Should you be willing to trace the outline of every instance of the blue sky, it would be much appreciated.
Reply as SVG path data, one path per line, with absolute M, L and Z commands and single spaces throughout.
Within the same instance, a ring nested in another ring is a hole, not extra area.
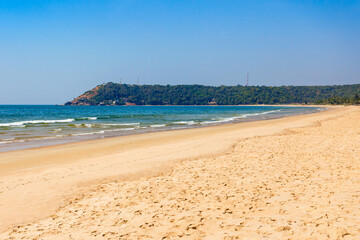
M 58 1 L 0 0 L 0 104 L 60 104 L 103 82 L 123 82 L 133 84 L 139 79 L 140 84 L 171 84 L 244 85 L 246 81 L 246 73 L 250 72 L 250 85 L 324 85 L 360 83 L 360 1 L 211 1 L 139 1 L 135 0 L 123 1 Z

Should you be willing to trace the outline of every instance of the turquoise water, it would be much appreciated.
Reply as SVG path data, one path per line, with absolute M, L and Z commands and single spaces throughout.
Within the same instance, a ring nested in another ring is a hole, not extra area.
M 116 136 L 154 131 L 158 131 L 207 126 L 235 122 L 259 120 L 277 118 L 285 116 L 309 113 L 322 110 L 322 108 L 269 106 L 133 106 L 129 107 L 125 106 L 38 106 L 23 105 L 25 106 L 0 105 L 0 151 L 6 151 L 67 142 Z

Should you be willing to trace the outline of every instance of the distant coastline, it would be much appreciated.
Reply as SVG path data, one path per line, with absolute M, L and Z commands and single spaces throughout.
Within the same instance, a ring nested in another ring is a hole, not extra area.
M 355 105 L 360 104 L 360 84 L 348 85 L 318 86 L 282 86 L 278 87 L 260 86 L 220 86 L 216 87 L 212 86 L 196 85 L 139 85 L 119 84 L 110 82 L 105 84 L 99 85 L 72 100 L 65 103 L 64 105 L 87 106 L 112 106 L 123 105 L 128 106 L 143 105 L 157 106 L 168 105 L 172 106 L 183 105 L 187 106 L 218 105 L 225 105 L 229 106 L 242 105 L 325 105 Z

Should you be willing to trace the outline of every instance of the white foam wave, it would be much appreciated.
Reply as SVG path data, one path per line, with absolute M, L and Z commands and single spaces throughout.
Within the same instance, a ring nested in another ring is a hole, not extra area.
M 5 139 L 1 139 L 4 141 L 12 141 L 16 139 L 14 138 L 9 138 Z
M 110 132 L 125 131 L 129 131 L 137 129 L 138 128 L 123 128 L 121 129 L 107 130 L 104 131 L 106 132 Z
M 106 124 L 102 124 L 100 125 L 111 126 L 136 126 L 141 124 L 139 123 L 107 123 L 109 124 L 104 123 Z
M 150 127 L 155 128 L 161 127 L 165 127 L 167 125 L 165 124 L 153 124 L 155 125 L 150 125 Z
M 276 112 L 279 112 L 283 109 L 279 109 L 277 110 L 273 110 L 265 112 L 256 113 L 244 114 L 241 116 L 245 117 L 252 116 L 263 115 Z
M 76 129 L 77 128 L 80 128 L 85 127 L 90 128 L 96 125 L 94 124 L 75 124 Z
M 15 140 L 15 139 L 11 141 L 1 141 L 0 144 L 12 143 L 16 143 L 25 142 L 25 140 Z M 5 140 L 4 138 L 3 140 Z
M 174 124 L 183 125 L 194 125 L 197 123 L 193 121 L 177 121 L 179 122 L 174 122 Z
M 97 131 L 99 132 L 95 132 L 83 133 L 71 134 L 71 136 L 80 136 L 89 135 L 98 134 L 102 134 L 106 132 L 104 131 Z
M 216 120 L 215 119 L 212 121 L 206 121 L 199 123 L 202 125 L 212 124 L 221 123 L 233 121 L 237 119 L 244 118 L 244 116 L 238 116 L 234 117 L 224 118 Z
M 234 118 L 229 118 L 227 119 L 220 120 L 214 121 L 206 121 L 199 123 L 202 125 L 212 124 L 221 123 L 227 122 L 235 120 Z
M 95 117 L 83 117 L 78 119 L 85 120 L 96 120 L 99 118 Z
M 219 119 L 211 121 L 206 121 L 199 123 L 202 125 L 214 124 L 227 122 L 234 121 L 234 120 L 248 117 L 252 116 L 265 115 L 270 113 L 279 112 L 283 109 L 277 109 L 279 110 L 274 110 L 265 112 L 255 113 L 243 114 L 239 116 L 237 116 L 226 118 Z
M 63 123 L 72 122 L 76 120 L 72 118 L 71 119 L 53 120 L 39 120 L 23 121 L 7 123 L 1 123 L 0 126 L 12 126 L 23 126 L 29 124 L 41 124 L 58 123 Z

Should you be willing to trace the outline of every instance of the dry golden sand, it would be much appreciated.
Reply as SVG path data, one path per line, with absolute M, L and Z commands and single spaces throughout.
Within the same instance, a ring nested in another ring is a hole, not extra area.
M 258 136 L 239 138 L 233 144 L 230 150 L 211 156 L 177 162 L 172 169 L 157 176 L 150 176 L 129 180 L 114 180 L 101 183 L 92 190 L 73 198 L 51 216 L 41 220 L 12 227 L 0 235 L 0 239 L 199 239 L 360 239 L 360 108 L 350 107 L 313 115 L 273 121 L 273 126 L 278 130 L 285 126 L 294 126 L 279 132 L 265 135 L 258 132 Z M 298 123 L 289 125 L 289 121 L 295 123 L 297 118 L 312 125 L 305 127 Z M 183 147 L 183 152 L 191 151 L 191 146 Z M 223 139 L 219 138 L 219 146 Z M 264 124 L 268 129 L 271 125 Z

